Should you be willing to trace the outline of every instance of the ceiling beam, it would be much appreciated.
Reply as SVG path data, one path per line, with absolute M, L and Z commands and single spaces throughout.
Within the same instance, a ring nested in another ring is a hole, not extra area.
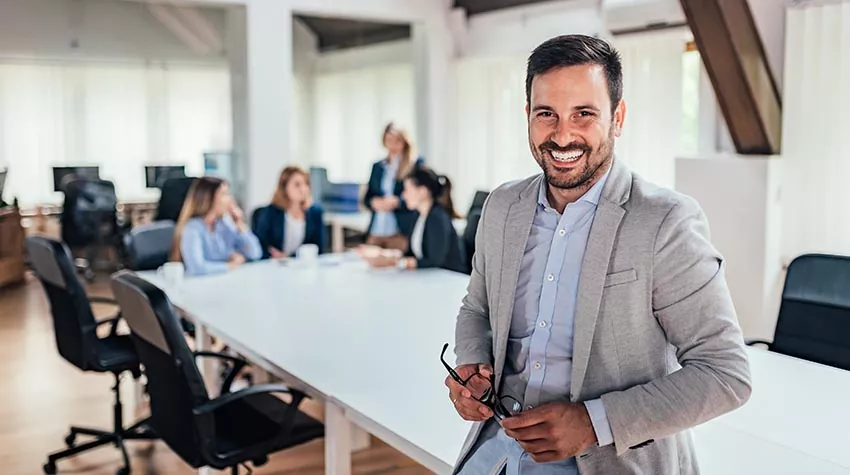
M 711 82 L 737 151 L 741 154 L 779 154 L 781 140 L 781 98 L 747 1 L 737 0 L 680 0 Z

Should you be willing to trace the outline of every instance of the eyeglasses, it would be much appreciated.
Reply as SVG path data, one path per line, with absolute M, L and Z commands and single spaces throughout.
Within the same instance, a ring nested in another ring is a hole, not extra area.
M 443 347 L 441 355 L 441 361 L 444 366 L 453 380 L 470 391 L 472 397 L 493 411 L 494 415 L 499 421 L 517 414 L 521 411 L 521 402 L 510 396 L 497 397 L 495 389 L 495 375 L 491 373 L 489 377 L 477 372 L 464 379 L 445 361 L 445 354 L 449 346 L 447 342 Z

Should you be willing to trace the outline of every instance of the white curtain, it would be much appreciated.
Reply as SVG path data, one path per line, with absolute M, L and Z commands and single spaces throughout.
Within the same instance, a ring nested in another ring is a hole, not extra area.
M 61 202 L 61 195 L 53 192 L 51 167 L 65 165 L 96 165 L 100 167 L 100 177 L 114 182 L 120 199 L 155 199 L 157 191 L 145 189 L 144 165 L 185 164 L 188 174 L 201 174 L 203 170 L 203 151 L 231 148 L 231 129 L 229 75 L 226 66 L 92 62 L 13 61 L 0 59 L 0 163 L 10 167 L 4 197 L 9 201 L 16 196 L 23 206 Z
M 529 150 L 525 106 L 525 57 L 513 56 L 500 58 L 468 58 L 459 60 L 456 65 L 457 96 L 453 137 L 455 160 L 455 169 L 445 171 L 453 181 L 453 198 L 459 212 L 464 213 L 477 190 L 490 190 L 503 183 L 533 175 L 540 170 Z
M 615 149 L 617 156 L 643 177 L 661 186 L 673 188 L 675 184 L 675 158 L 682 153 L 682 130 L 683 110 L 682 99 L 683 57 L 687 32 L 680 30 L 620 36 L 614 39 L 614 45 L 621 54 L 623 66 L 623 94 L 627 107 L 626 119 L 622 135 L 617 141 Z
M 788 9 L 783 112 L 782 167 L 783 171 L 782 194 L 783 258 L 787 261 L 800 254 L 808 252 L 825 252 L 850 254 L 850 200 L 847 193 L 850 176 L 850 121 L 847 114 L 850 105 L 850 3 L 844 3 Z
M 371 164 L 385 155 L 382 143 L 382 132 L 387 123 L 392 121 L 408 131 L 412 139 L 416 137 L 415 106 L 413 66 L 409 64 L 384 65 L 336 73 L 320 74 L 314 78 L 313 104 L 313 138 L 315 158 L 310 162 L 316 165 L 326 167 L 331 181 L 340 182 L 364 182 L 368 181 Z

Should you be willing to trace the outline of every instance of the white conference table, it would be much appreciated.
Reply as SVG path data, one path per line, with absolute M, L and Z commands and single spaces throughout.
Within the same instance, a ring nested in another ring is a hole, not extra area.
M 162 287 L 175 305 L 197 321 L 199 342 L 212 333 L 260 366 L 326 403 L 326 474 L 349 475 L 352 434 L 363 428 L 438 474 L 449 474 L 470 426 L 456 415 L 443 385 L 445 371 L 438 359 L 443 342 L 453 342 L 455 317 L 466 287 L 467 276 L 440 270 L 405 272 L 393 270 L 372 271 L 347 256 L 327 255 L 319 266 L 307 267 L 268 261 L 246 265 L 228 274 L 187 279 L 176 285 L 165 285 L 154 272 L 143 272 L 139 275 Z M 693 433 L 703 473 L 708 475 L 799 474 L 850 475 L 850 373 L 757 349 L 749 350 L 755 389 L 749 403 L 742 408 L 698 427 Z
M 331 246 L 332 252 L 339 253 L 344 252 L 344 229 L 351 229 L 365 234 L 368 229 L 371 218 L 371 212 L 359 211 L 354 213 L 335 213 L 329 212 L 324 214 L 324 219 L 326 223 L 331 225 Z M 460 218 L 452 221 L 458 234 L 462 235 L 466 227 L 466 219 Z

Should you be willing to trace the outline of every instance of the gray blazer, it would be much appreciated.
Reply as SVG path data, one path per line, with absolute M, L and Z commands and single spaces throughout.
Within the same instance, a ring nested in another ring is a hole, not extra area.
M 577 459 L 582 475 L 654 474 L 689 475 L 700 472 L 688 429 L 743 405 L 750 395 L 751 381 L 742 336 L 724 276 L 722 258 L 710 243 L 707 220 L 695 200 L 648 183 L 615 159 L 591 228 L 582 266 L 574 327 L 574 346 L 570 401 L 577 402 L 602 397 L 614 438 L 613 446 L 593 447 Z M 505 184 L 489 194 L 479 225 L 471 279 L 457 320 L 455 349 L 458 364 L 493 363 L 498 382 L 503 372 L 519 268 L 533 219 L 542 174 L 524 180 Z M 476 423 L 468 437 L 457 465 L 464 461 L 483 426 Z

